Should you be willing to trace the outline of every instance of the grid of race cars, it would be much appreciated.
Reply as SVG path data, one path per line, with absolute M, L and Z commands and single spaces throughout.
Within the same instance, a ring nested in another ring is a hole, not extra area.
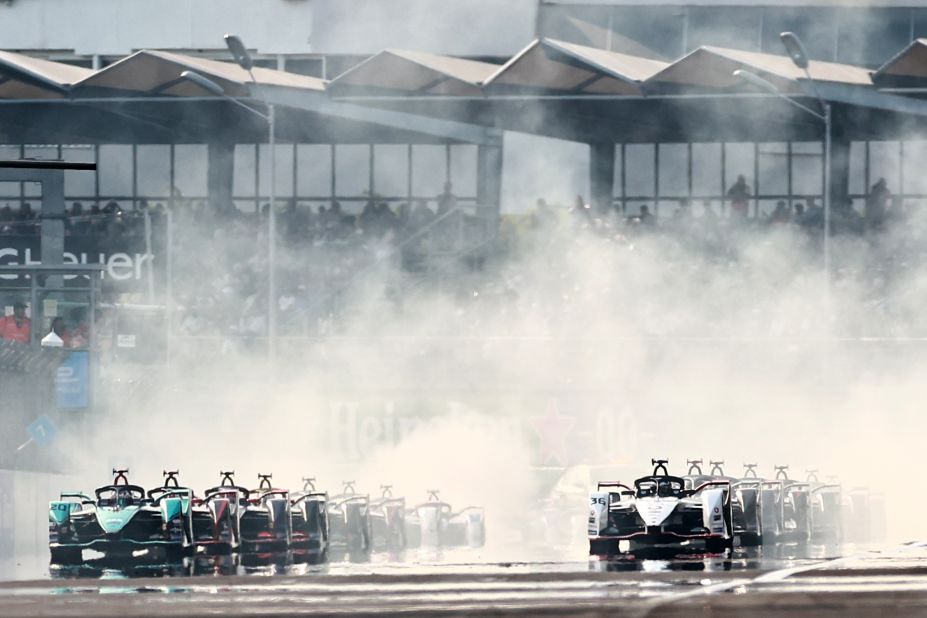
M 404 497 L 394 496 L 390 486 L 381 486 L 378 498 L 356 491 L 354 482 L 344 482 L 342 492 L 332 495 L 316 489 L 314 478 L 304 478 L 298 492 L 273 486 L 270 474 L 259 474 L 256 490 L 236 484 L 233 471 L 220 472 L 220 483 L 199 495 L 179 483 L 179 471 L 165 471 L 162 485 L 148 490 L 129 482 L 127 470 L 113 470 L 114 480 L 91 493 L 65 492 L 49 504 L 49 545 L 52 565 L 81 564 L 86 549 L 117 558 L 144 555 L 175 558 L 197 554 L 265 555 L 286 552 L 319 555 L 335 549 L 358 555 L 412 548 L 483 547 L 487 535 L 484 508 L 473 505 L 457 510 L 431 490 L 424 501 L 409 504 Z M 759 476 L 757 464 L 745 464 L 741 477 L 724 474 L 724 461 L 687 460 L 685 475 L 670 475 L 667 460 L 652 460 L 653 472 L 628 484 L 618 481 L 599 481 L 588 499 L 587 535 L 590 555 L 598 557 L 645 555 L 648 551 L 726 552 L 734 548 L 796 543 L 875 542 L 884 530 L 884 499 L 862 487 L 847 491 L 837 482 L 819 480 L 816 470 L 807 471 L 805 480 L 790 479 L 788 466 L 774 466 L 772 479 Z M 570 471 L 562 475 L 559 483 L 526 524 L 523 531 L 537 542 L 555 545 L 581 531 L 577 485 L 588 485 L 589 469 L 583 469 L 580 482 L 570 487 Z
M 760 477 L 757 464 L 746 464 L 740 478 L 724 474 L 724 461 L 710 461 L 706 467 L 702 460 L 687 460 L 687 474 L 676 476 L 669 473 L 667 460 L 654 459 L 652 474 L 636 479 L 632 486 L 618 481 L 600 481 L 589 499 L 588 530 L 590 555 L 606 556 L 664 549 L 691 549 L 696 551 L 721 552 L 741 547 L 795 543 L 862 543 L 879 540 L 884 530 L 884 498 L 861 487 L 845 492 L 840 484 L 832 480 L 821 482 L 815 469 L 807 471 L 805 480 L 790 479 L 788 466 L 774 466 L 773 478 Z
M 221 554 L 271 554 L 283 552 L 321 553 L 333 548 L 363 554 L 379 550 L 399 550 L 411 547 L 483 546 L 485 539 L 484 510 L 473 505 L 456 511 L 433 490 L 423 502 L 407 506 L 405 498 L 393 496 L 391 486 L 382 486 L 379 498 L 356 491 L 354 482 L 345 482 L 342 492 L 334 496 L 316 489 L 313 478 L 304 478 L 299 492 L 273 486 L 270 474 L 258 474 L 259 488 L 249 489 L 236 483 L 233 471 L 222 471 L 220 483 L 197 496 L 193 489 L 180 485 L 178 471 L 165 471 L 163 485 L 147 490 L 128 481 L 128 470 L 113 470 L 113 482 L 97 488 L 92 495 L 81 492 L 65 492 L 49 504 L 49 544 L 52 564 L 78 564 L 84 560 L 84 550 L 93 550 L 108 558 L 130 558 L 145 555 L 174 558 L 200 553 Z

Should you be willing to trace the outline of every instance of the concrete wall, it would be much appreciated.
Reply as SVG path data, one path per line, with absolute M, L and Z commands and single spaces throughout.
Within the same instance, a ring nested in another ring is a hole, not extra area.
M 226 32 L 237 33 L 252 48 L 266 54 L 311 52 L 312 4 L 310 0 L 14 0 L 0 3 L 0 50 L 65 50 L 81 55 L 124 55 L 142 48 L 185 49 L 224 49 L 222 37 Z

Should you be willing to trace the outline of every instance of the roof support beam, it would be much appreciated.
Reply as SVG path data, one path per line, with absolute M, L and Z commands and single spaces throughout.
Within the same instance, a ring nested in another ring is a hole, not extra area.
M 872 89 L 827 82 L 816 82 L 818 90 L 823 98 L 828 101 L 881 110 L 921 116 L 927 116 L 927 100 L 911 98 L 877 91 Z
M 323 94 L 271 87 L 263 87 L 262 91 L 268 103 L 309 111 L 349 120 L 376 124 L 390 128 L 427 134 L 444 140 L 476 144 L 495 144 L 501 141 L 502 133 L 498 129 L 456 121 L 416 115 L 404 112 L 333 101 Z

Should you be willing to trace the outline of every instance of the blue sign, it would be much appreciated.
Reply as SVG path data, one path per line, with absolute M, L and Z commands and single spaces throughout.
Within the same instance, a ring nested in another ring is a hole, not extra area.
M 57 434 L 57 428 L 51 419 L 45 415 L 41 415 L 27 427 L 27 431 L 31 438 L 38 446 L 43 447 L 48 446 L 55 438 Z
M 82 409 L 89 406 L 89 353 L 85 351 L 75 351 L 70 353 L 57 370 L 55 380 L 55 389 L 57 400 L 57 408 L 62 409 Z

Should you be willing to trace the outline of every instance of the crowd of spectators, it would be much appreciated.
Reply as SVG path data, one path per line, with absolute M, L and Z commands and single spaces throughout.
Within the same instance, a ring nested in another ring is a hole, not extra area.
M 449 182 L 435 199 L 393 204 L 373 197 L 357 212 L 348 212 L 337 201 L 313 206 L 288 201 L 276 210 L 278 240 L 277 315 L 281 335 L 324 333 L 356 278 L 378 268 L 420 271 L 431 258 L 442 256 L 459 260 L 469 247 L 485 245 L 494 236 L 473 213 L 462 207 Z M 215 336 L 257 340 L 267 332 L 267 220 L 269 204 L 252 213 L 175 197 L 172 206 L 172 291 L 175 332 L 189 336 Z M 756 203 L 747 179 L 741 175 L 721 199 L 693 201 L 679 199 L 667 213 L 668 199 L 658 204 L 635 201 L 596 209 L 579 196 L 571 206 L 561 207 L 538 198 L 535 210 L 516 224 L 505 218 L 496 248 L 504 252 L 512 247 L 511 237 L 521 235 L 536 238 L 549 230 L 578 227 L 630 239 L 638 235 L 665 235 L 696 241 L 701 249 L 723 246 L 725 237 L 739 230 L 796 229 L 818 238 L 824 223 L 823 206 L 814 198 L 778 200 L 768 213 L 750 205 Z M 70 205 L 65 229 L 68 236 L 93 240 L 97 253 L 151 251 L 157 263 L 150 282 L 131 281 L 107 287 L 111 300 L 162 304 L 166 296 L 167 206 L 143 201 L 128 211 L 114 201 L 87 209 L 77 202 Z M 836 233 L 861 233 L 881 230 L 906 217 L 906 206 L 893 196 L 883 178 L 873 184 L 861 213 L 845 202 L 832 207 L 832 230 Z M 0 236 L 36 236 L 41 219 L 27 202 L 19 209 L 0 207 Z M 17 302 L 11 315 L 0 318 L 0 338 L 28 341 L 30 325 L 23 303 Z M 68 334 L 66 323 L 57 326 Z
M 540 198 L 529 220 L 531 228 L 542 229 L 564 219 L 582 227 L 630 234 L 659 232 L 686 235 L 712 235 L 726 230 L 734 233 L 746 230 L 758 230 L 791 226 L 814 235 L 820 235 L 824 228 L 825 213 L 822 202 L 814 197 L 778 199 L 770 210 L 762 210 L 755 199 L 745 177 L 741 175 L 722 198 L 696 200 L 664 198 L 658 203 L 665 210 L 657 214 L 654 202 L 633 200 L 597 208 L 578 195 L 570 207 L 557 207 Z M 831 205 L 831 233 L 860 233 L 880 231 L 890 224 L 907 218 L 911 206 L 898 197 L 893 195 L 882 177 L 872 187 L 865 199 L 863 208 L 857 209 L 850 198 Z M 756 204 L 751 215 L 751 201 Z

